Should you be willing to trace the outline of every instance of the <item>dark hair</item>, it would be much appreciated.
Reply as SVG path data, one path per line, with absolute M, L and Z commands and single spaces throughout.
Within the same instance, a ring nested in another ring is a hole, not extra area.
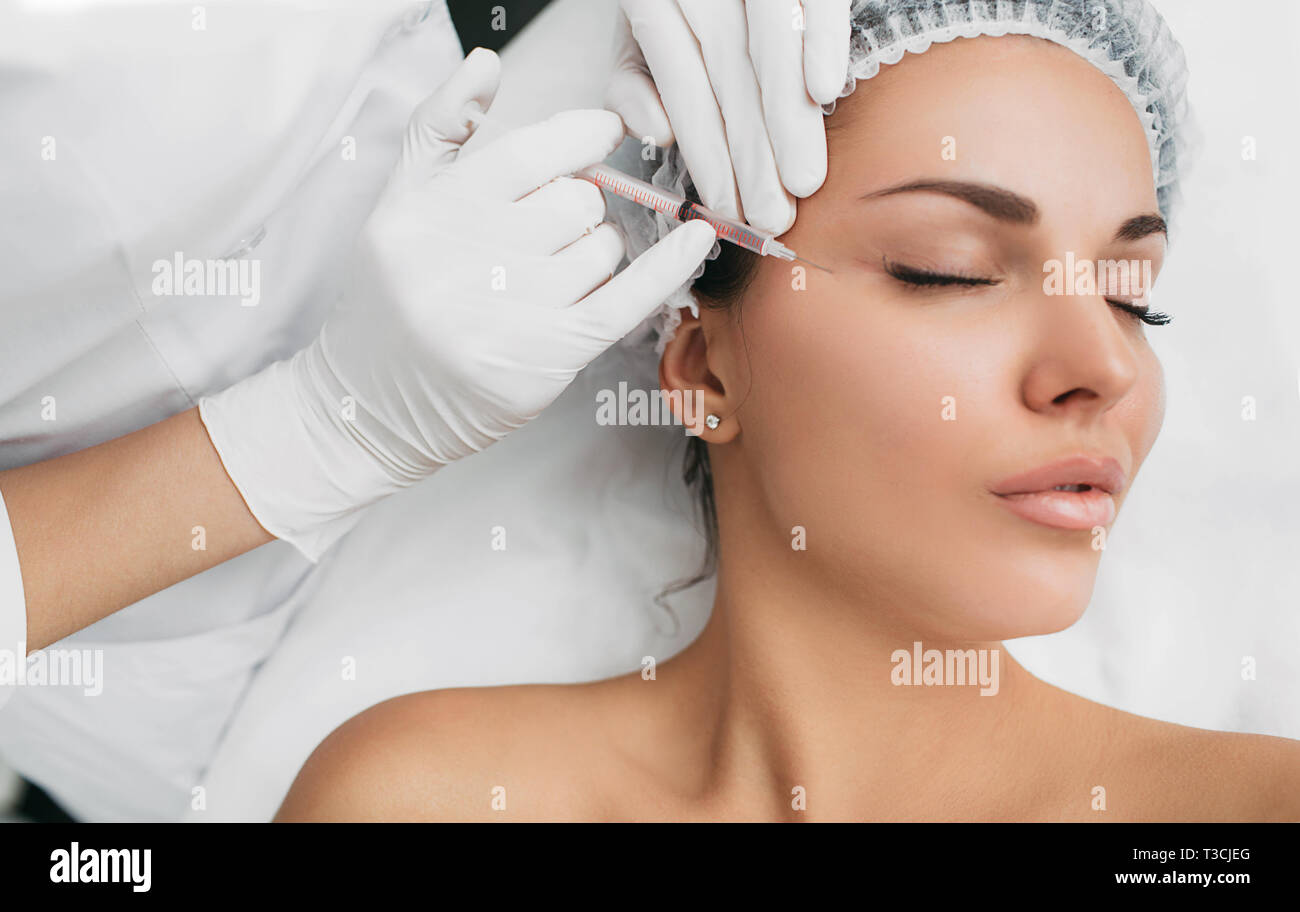
M 707 445 L 700 436 L 686 437 L 686 447 L 683 465 L 683 479 L 693 495 L 706 544 L 705 554 L 700 569 L 695 576 L 675 582 L 661 592 L 654 601 L 669 612 L 663 600 L 666 596 L 690 588 L 716 573 L 718 557 L 718 524 L 712 472 Z M 721 242 L 719 257 L 705 262 L 704 272 L 694 282 L 691 289 L 701 309 L 730 311 L 739 301 L 756 274 L 760 255 L 730 243 Z M 685 181 L 685 196 L 695 202 L 701 202 L 688 176 Z

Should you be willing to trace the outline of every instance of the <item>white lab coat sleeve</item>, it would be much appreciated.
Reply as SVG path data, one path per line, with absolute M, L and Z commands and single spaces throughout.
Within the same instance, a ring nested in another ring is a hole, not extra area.
M 12 666 L 16 671 L 17 662 L 25 662 L 26 650 L 26 608 L 24 591 L 12 529 L 2 494 L 0 494 L 0 656 L 9 651 L 13 653 Z M 7 702 L 16 685 L 10 683 L 7 676 L 0 676 L 0 708 Z

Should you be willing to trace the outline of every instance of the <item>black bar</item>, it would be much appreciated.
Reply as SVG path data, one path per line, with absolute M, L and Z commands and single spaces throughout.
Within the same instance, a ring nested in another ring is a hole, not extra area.
M 550 0 L 457 0 L 448 0 L 448 8 L 465 52 L 480 46 L 498 52 L 549 4 Z
M 16 825 L 0 828 L 0 882 L 6 895 L 135 898 L 132 883 L 51 883 L 54 853 L 106 849 L 150 849 L 148 895 L 210 901 L 279 894 L 300 901 L 319 897 L 334 902 L 353 891 L 380 898 L 399 888 L 432 904 L 466 893 L 498 900 L 512 888 L 539 899 L 559 891 L 572 899 L 609 882 L 596 896 L 605 908 L 617 903 L 699 897 L 698 889 L 723 890 L 729 898 L 788 887 L 805 896 L 800 908 L 838 905 L 837 894 L 869 902 L 885 891 L 904 891 L 916 900 L 913 908 L 932 908 L 933 898 L 951 896 L 990 900 L 1007 895 L 1051 902 L 1066 896 L 1131 894 L 1180 902 L 1195 892 L 1226 904 L 1260 887 L 1280 896 L 1295 892 L 1295 826 L 1280 824 L 1133 825 L 1045 824 L 877 824 L 806 826 L 750 825 L 301 825 Z M 1153 875 L 1153 883 L 1120 883 L 1119 876 Z M 1216 877 L 1208 884 L 1186 882 L 1190 874 Z

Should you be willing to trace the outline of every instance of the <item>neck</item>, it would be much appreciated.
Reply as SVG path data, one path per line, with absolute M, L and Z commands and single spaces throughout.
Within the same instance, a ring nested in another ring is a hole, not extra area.
M 730 526 L 746 534 L 723 535 L 717 593 L 712 616 L 701 636 L 673 662 L 676 679 L 700 716 L 692 720 L 713 729 L 708 768 L 717 772 L 707 787 L 719 796 L 760 790 L 772 812 L 792 817 L 853 816 L 850 807 L 874 818 L 919 818 L 927 801 L 950 802 L 955 783 L 973 783 L 973 793 L 988 796 L 1005 784 L 1009 795 L 1025 793 L 1017 758 L 1039 749 L 1029 719 L 1043 719 L 1053 690 L 1024 670 L 997 641 L 976 641 L 945 636 L 923 620 L 935 617 L 934 606 L 902 605 L 888 593 L 845 587 L 782 538 L 768 539 L 748 531 L 776 525 L 741 521 Z M 791 813 L 792 788 L 805 789 L 807 813 Z

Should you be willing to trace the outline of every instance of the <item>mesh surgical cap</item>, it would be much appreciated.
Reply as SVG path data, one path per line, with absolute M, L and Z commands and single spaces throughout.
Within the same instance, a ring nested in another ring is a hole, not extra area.
M 1159 208 L 1168 223 L 1176 201 L 1179 160 L 1187 157 L 1187 71 L 1183 51 L 1164 21 L 1147 0 L 853 0 L 849 70 L 840 97 L 853 93 L 858 81 L 873 78 L 883 66 L 898 63 L 907 52 L 922 54 L 936 43 L 980 36 L 1027 35 L 1050 40 L 1075 52 L 1107 75 L 1129 98 L 1147 134 Z M 635 258 L 679 224 L 674 220 L 616 197 L 609 199 L 609 216 L 625 230 L 628 257 Z M 680 323 L 682 307 L 698 315 L 698 307 L 689 290 L 705 268 L 702 263 L 690 280 L 670 296 L 626 343 L 639 347 L 653 338 L 659 354 Z M 617 161 L 617 166 L 680 194 L 687 194 L 689 176 L 676 144 L 664 152 L 662 164 Z M 707 259 L 716 259 L 721 249 L 717 241 Z M 835 110 L 834 101 L 822 108 L 827 116 Z

